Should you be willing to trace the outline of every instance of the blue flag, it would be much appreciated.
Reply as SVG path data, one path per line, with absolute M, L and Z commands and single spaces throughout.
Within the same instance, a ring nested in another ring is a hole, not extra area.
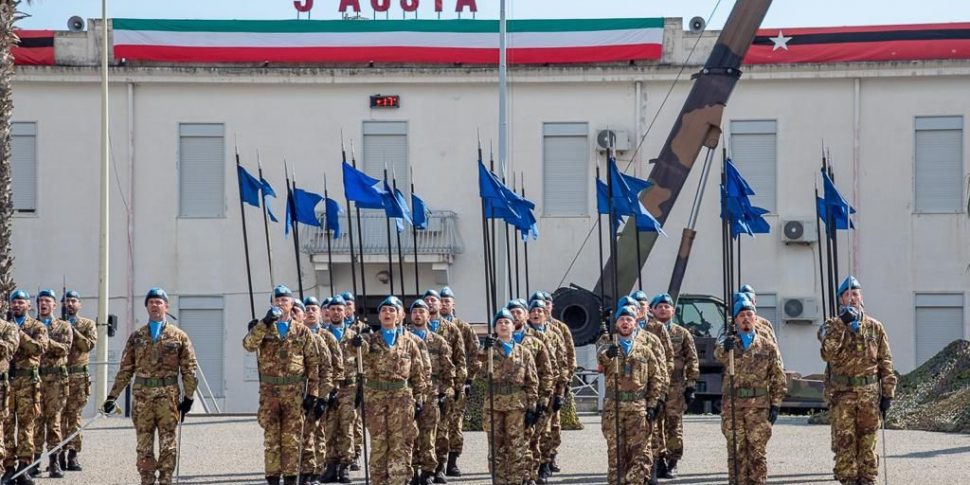
M 423 200 L 413 193 L 411 194 L 412 203 L 412 222 L 416 230 L 427 230 L 430 212 Z
M 383 206 L 386 216 L 395 220 L 396 228 L 399 233 L 404 231 L 404 220 L 409 224 L 412 223 L 410 211 L 407 206 L 406 200 L 402 193 L 398 190 L 391 188 L 385 179 L 383 183 L 383 193 L 382 191 Z
M 854 227 L 850 219 L 850 215 L 856 213 L 856 209 L 852 208 L 835 187 L 834 183 L 823 168 L 822 173 L 824 188 L 824 197 L 817 200 L 817 210 L 819 216 L 826 225 L 826 231 L 831 236 L 836 230 L 847 230 Z M 829 227 L 830 221 L 833 227 Z
M 343 211 L 338 202 L 329 198 L 325 198 L 325 218 L 326 230 L 333 231 L 333 238 L 340 238 L 342 234 L 341 230 L 339 217 L 343 212 Z
M 278 220 L 272 212 L 270 206 L 268 202 L 267 197 L 271 197 L 276 198 L 277 196 L 275 192 L 271 186 L 268 181 L 261 177 L 260 180 L 261 188 L 263 199 L 263 203 L 267 213 L 270 220 L 274 222 L 278 222 Z
M 321 227 L 320 221 L 318 219 L 315 210 L 316 205 L 323 201 L 324 197 L 318 194 L 312 193 L 295 187 L 288 195 L 285 234 L 288 234 L 292 224 L 301 223 L 312 226 Z
M 239 186 L 239 191 L 242 202 L 256 207 L 260 207 L 260 198 L 259 194 L 262 187 L 260 181 L 246 171 L 242 165 L 237 164 L 237 174 Z
M 356 202 L 358 208 L 380 209 L 384 207 L 383 191 L 380 187 L 380 181 L 371 177 L 364 173 L 356 169 L 344 161 L 342 165 L 344 190 L 348 200 Z
M 628 175 L 623 174 L 618 168 L 615 160 L 611 156 L 608 161 L 608 169 L 612 178 L 612 200 L 614 213 L 616 217 L 614 224 L 618 225 L 622 220 L 622 216 L 633 216 L 638 231 L 657 232 L 666 236 L 661 224 L 646 209 L 639 200 L 639 195 L 641 191 L 652 186 L 651 182 Z M 601 190 L 604 204 L 611 202 L 605 199 L 606 195 L 610 192 L 609 187 L 601 181 L 598 181 L 598 207 L 600 198 L 599 193 Z M 604 213 L 610 212 L 607 206 Z
M 770 224 L 762 217 L 770 211 L 752 205 L 749 197 L 756 194 L 737 169 L 730 159 L 725 163 L 725 180 L 721 187 L 721 218 L 729 222 L 733 239 L 744 233 L 751 235 L 770 233 Z

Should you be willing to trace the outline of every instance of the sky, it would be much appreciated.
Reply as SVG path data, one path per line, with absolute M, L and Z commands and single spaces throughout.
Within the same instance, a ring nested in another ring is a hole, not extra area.
M 774 0 L 763 27 L 793 27 L 958 22 L 970 22 L 970 2 L 958 0 Z M 718 0 L 506 0 L 508 18 L 615 18 L 638 17 L 681 17 L 686 20 L 698 16 L 708 19 Z M 291 0 L 108 0 L 108 17 L 223 19 L 295 19 L 297 13 Z M 21 4 L 21 10 L 31 15 L 17 24 L 23 28 L 65 30 L 68 18 L 74 15 L 87 19 L 101 16 L 101 0 L 33 0 L 32 5 Z M 313 0 L 312 19 L 339 19 L 338 7 L 340 0 Z M 723 25 L 734 2 L 730 0 L 721 0 L 707 28 L 718 29 Z M 499 0 L 477 0 L 479 19 L 497 19 L 499 15 Z M 436 18 L 433 0 L 419 0 L 418 18 L 428 19 Z M 391 0 L 390 19 L 402 19 L 401 0 Z M 455 18 L 454 10 L 457 0 L 443 0 L 445 12 L 441 18 Z M 372 17 L 371 0 L 360 0 L 364 16 Z

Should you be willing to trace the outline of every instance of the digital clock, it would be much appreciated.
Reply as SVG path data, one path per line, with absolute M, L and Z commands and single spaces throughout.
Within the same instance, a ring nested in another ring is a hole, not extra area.
M 370 108 L 400 108 L 400 95 L 381 95 L 379 94 L 370 96 Z

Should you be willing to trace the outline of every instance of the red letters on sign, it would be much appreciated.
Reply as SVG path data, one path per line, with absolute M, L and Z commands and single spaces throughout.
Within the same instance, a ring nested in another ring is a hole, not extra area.
M 458 12 L 462 12 L 466 6 L 468 7 L 471 12 L 477 12 L 477 6 L 475 0 L 456 0 L 456 4 L 455 11 Z
M 476 0 L 455 0 L 455 12 L 461 13 L 466 10 L 474 13 L 478 11 Z M 357 13 L 361 12 L 360 0 L 340 0 L 338 11 L 345 14 L 349 9 Z M 390 10 L 391 4 L 391 0 L 370 0 L 371 6 L 375 12 L 386 12 Z M 401 8 L 406 12 L 415 12 L 419 9 L 420 0 L 399 0 Z M 297 11 L 302 12 L 309 12 L 313 7 L 313 0 L 294 0 L 293 3 Z M 444 0 L 434 0 L 434 11 L 441 13 L 444 9 Z
M 402 9 L 407 12 L 413 12 L 417 10 L 418 6 L 419 0 L 400 0 L 400 4 Z
M 360 13 L 361 9 L 359 2 L 359 0 L 341 0 L 338 8 L 339 12 L 344 13 L 346 12 L 348 7 L 352 8 L 354 12 Z
M 313 0 L 294 0 L 293 4 L 294 4 L 295 9 L 299 12 L 305 13 L 310 11 L 313 7 Z
M 387 12 L 390 8 L 390 0 L 371 0 L 371 6 L 375 12 Z
M 443 0 L 435 0 L 435 11 L 438 12 L 442 12 L 443 10 Z

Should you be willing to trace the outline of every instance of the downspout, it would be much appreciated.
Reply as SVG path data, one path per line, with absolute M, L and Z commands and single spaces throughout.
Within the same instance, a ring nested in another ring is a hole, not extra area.
M 133 82 L 127 82 L 127 103 L 128 123 L 127 130 L 128 172 L 129 176 L 128 185 L 127 230 L 128 255 L 127 260 L 127 279 L 126 283 L 127 289 L 127 314 L 126 325 L 127 333 L 131 334 L 134 330 L 135 313 L 134 304 L 134 216 L 135 212 L 134 195 L 135 178 L 134 131 L 134 103 Z
M 861 78 L 855 78 L 854 83 L 853 106 L 853 140 L 852 171 L 853 175 L 852 206 L 858 209 L 860 202 L 860 166 L 861 146 L 860 142 L 861 130 Z M 859 240 L 859 230 L 853 230 L 849 232 L 851 239 L 851 249 L 849 252 L 849 271 L 858 277 L 861 276 L 861 266 L 858 258 L 860 241 Z M 861 211 L 854 216 L 854 222 L 859 225 Z

